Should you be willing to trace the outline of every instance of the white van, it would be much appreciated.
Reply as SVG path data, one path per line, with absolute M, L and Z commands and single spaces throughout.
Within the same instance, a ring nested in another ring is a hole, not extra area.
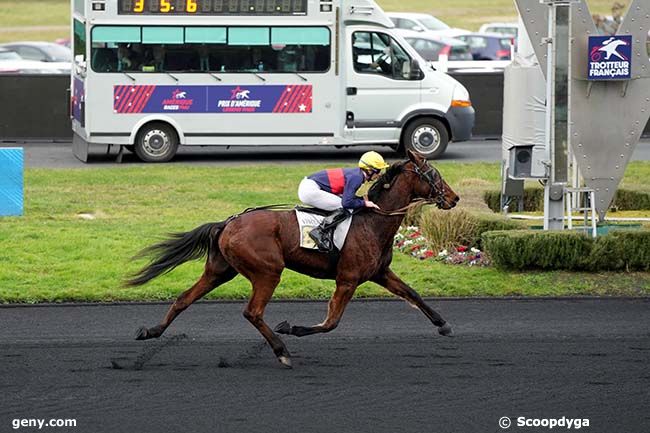
M 469 140 L 475 114 L 467 90 L 450 76 L 434 70 L 393 29 L 393 25 L 373 0 L 228 0 L 195 0 L 177 1 L 155 0 L 81 1 L 72 2 L 74 65 L 72 75 L 72 119 L 74 155 L 86 162 L 92 144 L 116 144 L 134 151 L 143 161 L 160 162 L 171 160 L 179 145 L 331 145 L 342 146 L 374 144 L 414 150 L 433 159 L 443 154 L 449 141 Z

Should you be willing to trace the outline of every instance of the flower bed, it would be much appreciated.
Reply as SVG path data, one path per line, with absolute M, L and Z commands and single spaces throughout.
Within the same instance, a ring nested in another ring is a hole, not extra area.
M 416 226 L 401 227 L 394 239 L 394 248 L 401 252 L 412 256 L 421 260 L 434 260 L 449 264 L 458 264 L 472 266 L 489 266 L 489 260 L 483 252 L 476 248 L 469 248 L 465 246 L 459 246 L 450 252 L 446 249 L 437 253 L 431 249 L 427 240 Z

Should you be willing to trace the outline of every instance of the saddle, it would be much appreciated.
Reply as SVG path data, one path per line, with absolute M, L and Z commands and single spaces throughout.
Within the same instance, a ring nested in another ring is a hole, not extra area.
M 332 212 L 333 211 L 328 211 L 321 209 L 309 206 L 302 206 L 298 205 L 294 207 L 296 211 L 308 213 L 325 217 L 331 214 Z
M 311 207 L 296 206 L 295 210 L 300 232 L 300 246 L 309 249 L 317 250 L 330 253 L 342 249 L 352 220 L 352 214 L 350 214 L 343 219 L 339 216 L 337 220 L 332 221 L 332 216 L 336 217 L 337 211 L 328 211 Z

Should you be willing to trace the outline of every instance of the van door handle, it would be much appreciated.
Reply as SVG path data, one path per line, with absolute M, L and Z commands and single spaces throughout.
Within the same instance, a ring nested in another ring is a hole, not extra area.
M 354 114 L 355 113 L 347 111 L 349 112 L 346 112 L 346 127 L 349 128 L 353 128 L 354 126 Z
M 356 95 L 357 93 L 357 88 L 355 87 L 348 87 L 346 88 L 347 92 L 347 95 Z

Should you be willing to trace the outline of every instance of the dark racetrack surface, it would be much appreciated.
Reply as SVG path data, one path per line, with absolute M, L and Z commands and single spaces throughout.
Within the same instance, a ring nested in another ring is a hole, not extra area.
M 161 340 L 138 342 L 132 339 L 137 326 L 156 324 L 168 308 L 163 304 L 98 306 L 0 307 L 0 432 L 39 430 L 24 428 L 12 430 L 13 418 L 76 418 L 77 428 L 45 428 L 40 431 L 91 433 L 108 432 L 282 432 L 419 432 L 500 432 L 499 417 L 512 417 L 514 432 L 567 431 L 566 427 L 544 428 L 516 427 L 516 418 L 589 418 L 589 425 L 579 432 L 644 433 L 650 430 L 650 299 L 624 300 L 428 300 L 454 326 L 455 338 L 440 337 L 422 314 L 399 301 L 352 301 L 339 328 L 329 334 L 285 339 L 293 356 L 294 370 L 283 369 L 257 333 L 241 315 L 242 303 L 200 303 L 183 312 Z M 283 320 L 307 326 L 321 321 L 327 308 L 324 302 L 276 302 L 269 305 L 265 319 L 273 326 Z

